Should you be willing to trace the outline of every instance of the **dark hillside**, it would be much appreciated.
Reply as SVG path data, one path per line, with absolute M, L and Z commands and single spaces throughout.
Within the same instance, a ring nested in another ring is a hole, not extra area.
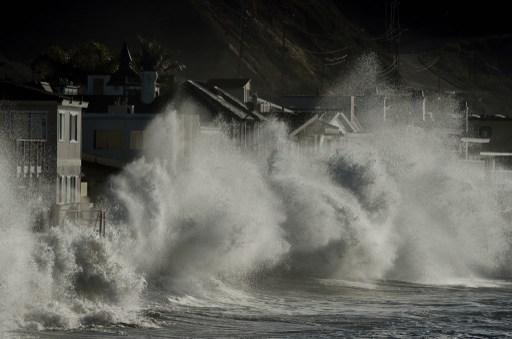
M 188 67 L 177 76 L 181 79 L 199 79 L 240 76 L 253 78 L 255 87 L 263 95 L 330 93 L 340 80 L 351 73 L 361 56 L 373 53 L 382 69 L 388 69 L 393 60 L 390 45 L 384 38 L 384 7 L 390 1 L 380 0 L 343 1 L 339 0 L 308 1 L 234 0 L 215 1 L 199 0 L 171 1 L 157 0 L 141 2 L 91 0 L 86 2 L 70 2 L 59 0 L 51 0 L 28 5 L 23 2 L 14 3 L 11 15 L 5 17 L 0 23 L 0 77 L 16 79 L 31 77 L 27 65 L 42 51 L 52 45 L 72 47 L 90 39 L 106 43 L 116 54 L 124 39 L 135 49 L 138 35 L 157 40 L 173 51 L 177 59 Z M 449 87 L 477 95 L 479 102 L 489 103 L 488 110 L 507 114 L 512 107 L 508 100 L 511 96 L 512 52 L 511 27 L 502 1 L 479 6 L 469 3 L 462 5 L 434 0 L 425 4 L 414 1 L 401 1 L 400 16 L 402 33 L 400 50 L 404 55 L 403 76 L 418 85 L 429 79 L 425 86 L 432 87 L 431 79 L 438 78 Z M 390 80 L 386 74 L 380 80 Z

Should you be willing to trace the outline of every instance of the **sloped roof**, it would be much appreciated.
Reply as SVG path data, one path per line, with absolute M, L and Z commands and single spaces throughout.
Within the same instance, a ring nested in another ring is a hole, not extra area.
M 340 131 L 339 127 L 331 124 L 321 119 L 319 115 L 315 114 L 312 118 L 308 120 L 303 124 L 299 127 L 291 132 L 290 135 L 292 137 L 297 135 L 308 127 L 314 124 L 314 123 L 318 123 L 330 128 L 337 130 L 338 132 Z
M 110 80 L 108 84 L 111 85 L 121 85 L 140 84 L 140 77 L 138 73 L 133 69 L 133 63 L 131 55 L 126 42 L 125 42 L 120 52 L 119 59 L 119 66 L 117 70 L 113 73 Z
M 321 114 L 320 119 L 321 119 L 328 122 L 332 121 L 339 113 L 340 112 L 333 111 L 329 111 L 331 112 L 325 112 Z
M 253 116 L 248 112 L 246 112 L 239 108 L 235 105 L 224 99 L 223 97 L 212 92 L 202 85 L 197 82 L 190 80 L 185 81 L 185 85 L 192 89 L 196 93 L 200 95 L 203 99 L 207 99 L 209 102 L 214 104 L 218 107 L 222 109 L 222 111 L 230 113 L 234 115 L 237 119 L 242 120 L 254 120 Z
M 9 82 L 0 82 L 0 100 L 16 100 L 39 101 L 61 101 L 64 97 L 36 88 L 17 84 Z
M 252 115 L 256 116 L 259 120 L 266 120 L 266 118 L 258 112 L 250 110 L 245 103 L 241 102 L 240 100 L 219 87 L 215 86 L 214 90 L 226 100 L 232 104 L 245 111 Z
M 274 112 L 284 113 L 294 115 L 295 113 L 294 111 L 286 107 L 269 100 L 262 98 L 258 97 L 257 99 L 259 104 L 266 104 L 270 105 L 271 108 L 276 109 L 273 111 L 271 111 L 271 113 Z

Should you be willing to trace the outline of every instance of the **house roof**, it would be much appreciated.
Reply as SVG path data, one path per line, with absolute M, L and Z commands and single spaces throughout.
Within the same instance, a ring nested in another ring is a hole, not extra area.
M 280 113 L 284 113 L 292 115 L 296 114 L 295 113 L 294 111 L 284 106 L 278 104 L 266 99 L 258 97 L 257 99 L 259 104 L 268 104 L 273 110 L 271 110 L 271 113 L 276 113 L 276 112 Z
M 161 94 L 154 99 L 151 103 L 143 103 L 139 95 L 127 95 L 126 97 L 128 105 L 133 105 L 136 114 L 152 114 L 159 113 L 165 110 L 172 97 L 171 95 Z M 89 106 L 85 112 L 86 114 L 99 113 L 108 113 L 108 106 L 115 104 L 118 98 L 114 96 L 96 95 L 86 95 L 83 99 L 89 102 Z
M 225 99 L 220 95 L 216 94 L 197 82 L 188 79 L 185 83 L 186 88 L 192 89 L 194 94 L 199 94 L 202 99 L 214 104 L 224 112 L 230 113 L 240 120 L 253 120 L 254 118 L 252 114 L 247 111 L 245 111 L 234 104 Z
M 351 132 L 355 133 L 360 132 L 362 128 L 361 127 L 356 120 L 352 121 L 351 122 L 344 113 L 340 113 L 340 115 L 339 115 L 342 119 L 343 123 L 344 121 L 345 126 L 348 126 L 351 130 Z
M 43 101 L 54 102 L 60 105 L 79 107 L 83 108 L 87 108 L 89 102 L 81 100 L 75 100 L 71 97 L 63 96 L 48 92 L 38 88 L 17 84 L 10 82 L 0 82 L 0 101 L 4 100 L 7 101 L 36 101 L 40 102 Z
M 329 111 L 331 112 L 325 112 L 321 114 L 320 118 L 325 121 L 330 122 L 339 115 L 339 112 L 333 111 Z
M 238 99 L 221 88 L 216 86 L 215 85 L 214 90 L 226 100 L 241 109 L 247 112 L 252 115 L 256 116 L 259 120 L 267 120 L 264 116 L 259 113 L 255 111 L 251 111 L 247 106 L 247 105 Z
M 313 117 L 308 120 L 303 124 L 296 129 L 291 132 L 290 135 L 292 137 L 297 135 L 308 127 L 314 124 L 314 123 L 318 123 L 323 125 L 326 127 L 334 129 L 338 131 L 338 135 L 340 130 L 338 126 L 333 125 L 326 121 L 322 120 L 318 114 L 315 114 Z
M 109 85 L 119 85 L 140 84 L 140 77 L 138 73 L 133 69 L 133 61 L 129 50 L 126 42 L 125 42 L 120 52 L 119 59 L 119 67 L 112 75 L 109 82 Z
M 0 82 L 0 100 L 10 100 L 45 101 L 61 101 L 64 97 L 37 88 L 21 85 L 10 82 Z
M 215 78 L 207 81 L 207 85 L 212 87 L 216 86 L 224 89 L 239 88 L 244 87 L 247 83 L 251 81 L 251 79 L 249 78 Z

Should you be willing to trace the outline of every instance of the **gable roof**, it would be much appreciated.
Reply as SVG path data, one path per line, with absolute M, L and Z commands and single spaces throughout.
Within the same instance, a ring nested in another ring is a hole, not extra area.
M 347 127 L 352 130 L 352 127 L 348 126 L 344 120 L 342 120 L 342 114 L 343 116 L 345 115 L 341 112 L 326 112 L 320 115 L 320 119 L 338 127 L 342 135 L 346 135 L 348 132 Z
M 208 100 L 208 102 L 212 103 L 222 110 L 222 111 L 230 113 L 240 120 L 254 120 L 253 116 L 248 112 L 247 112 L 226 100 L 223 97 L 212 92 L 197 82 L 190 80 L 186 80 L 185 85 L 187 86 L 204 99 Z
M 259 120 L 267 120 L 264 116 L 259 113 L 255 111 L 251 111 L 247 106 L 247 105 L 238 99 L 221 88 L 216 86 L 214 86 L 214 90 L 226 100 L 239 108 L 247 112 L 252 115 L 256 116 Z
M 119 66 L 117 70 L 113 73 L 108 84 L 111 85 L 119 85 L 140 84 L 140 77 L 138 73 L 133 69 L 133 63 L 131 55 L 126 42 L 125 42 L 120 52 L 119 59 Z
M 303 124 L 299 127 L 290 133 L 290 136 L 293 137 L 297 135 L 308 127 L 314 124 L 315 122 L 323 125 L 326 127 L 338 130 L 338 132 L 340 131 L 339 127 L 331 124 L 323 120 L 321 120 L 319 115 L 315 114 L 312 118 L 308 120 Z

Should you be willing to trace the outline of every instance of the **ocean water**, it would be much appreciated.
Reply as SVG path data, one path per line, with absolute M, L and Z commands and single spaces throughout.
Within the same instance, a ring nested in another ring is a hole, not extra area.
M 253 152 L 243 152 L 221 134 L 200 136 L 190 144 L 190 158 L 180 158 L 181 147 L 175 133 L 177 114 L 172 110 L 156 119 L 149 128 L 146 152 L 111 180 L 112 191 L 104 203 L 109 215 L 107 236 L 102 238 L 85 226 L 68 223 L 41 234 L 32 232 L 25 204 L 18 200 L 13 185 L 4 178 L 0 198 L 0 328 L 4 337 L 80 338 L 91 337 L 211 337 L 245 336 L 266 337 L 302 336 L 397 337 L 485 337 L 508 336 L 511 328 L 510 297 L 511 259 L 510 220 L 504 212 L 509 201 L 480 170 L 458 160 L 444 135 L 433 130 L 400 126 L 341 141 L 328 152 L 299 151 L 287 140 L 284 125 L 270 121 L 261 133 L 260 148 Z M 8 158 L 1 158 L 0 170 L 7 172 Z
M 437 286 L 390 281 L 383 281 L 363 284 L 338 280 L 285 280 L 267 282 L 246 292 L 235 291 L 221 299 L 200 299 L 189 296 L 166 295 L 157 290 L 149 296 L 140 316 L 144 318 L 145 326 L 121 323 L 97 325 L 78 329 L 19 333 L 22 337 L 61 338 L 121 337 L 130 338 L 223 337 L 387 337 L 467 337 L 478 338 L 509 337 L 512 324 L 511 299 L 512 290 L 507 282 L 465 282 L 486 287 L 468 287 L 463 285 Z

